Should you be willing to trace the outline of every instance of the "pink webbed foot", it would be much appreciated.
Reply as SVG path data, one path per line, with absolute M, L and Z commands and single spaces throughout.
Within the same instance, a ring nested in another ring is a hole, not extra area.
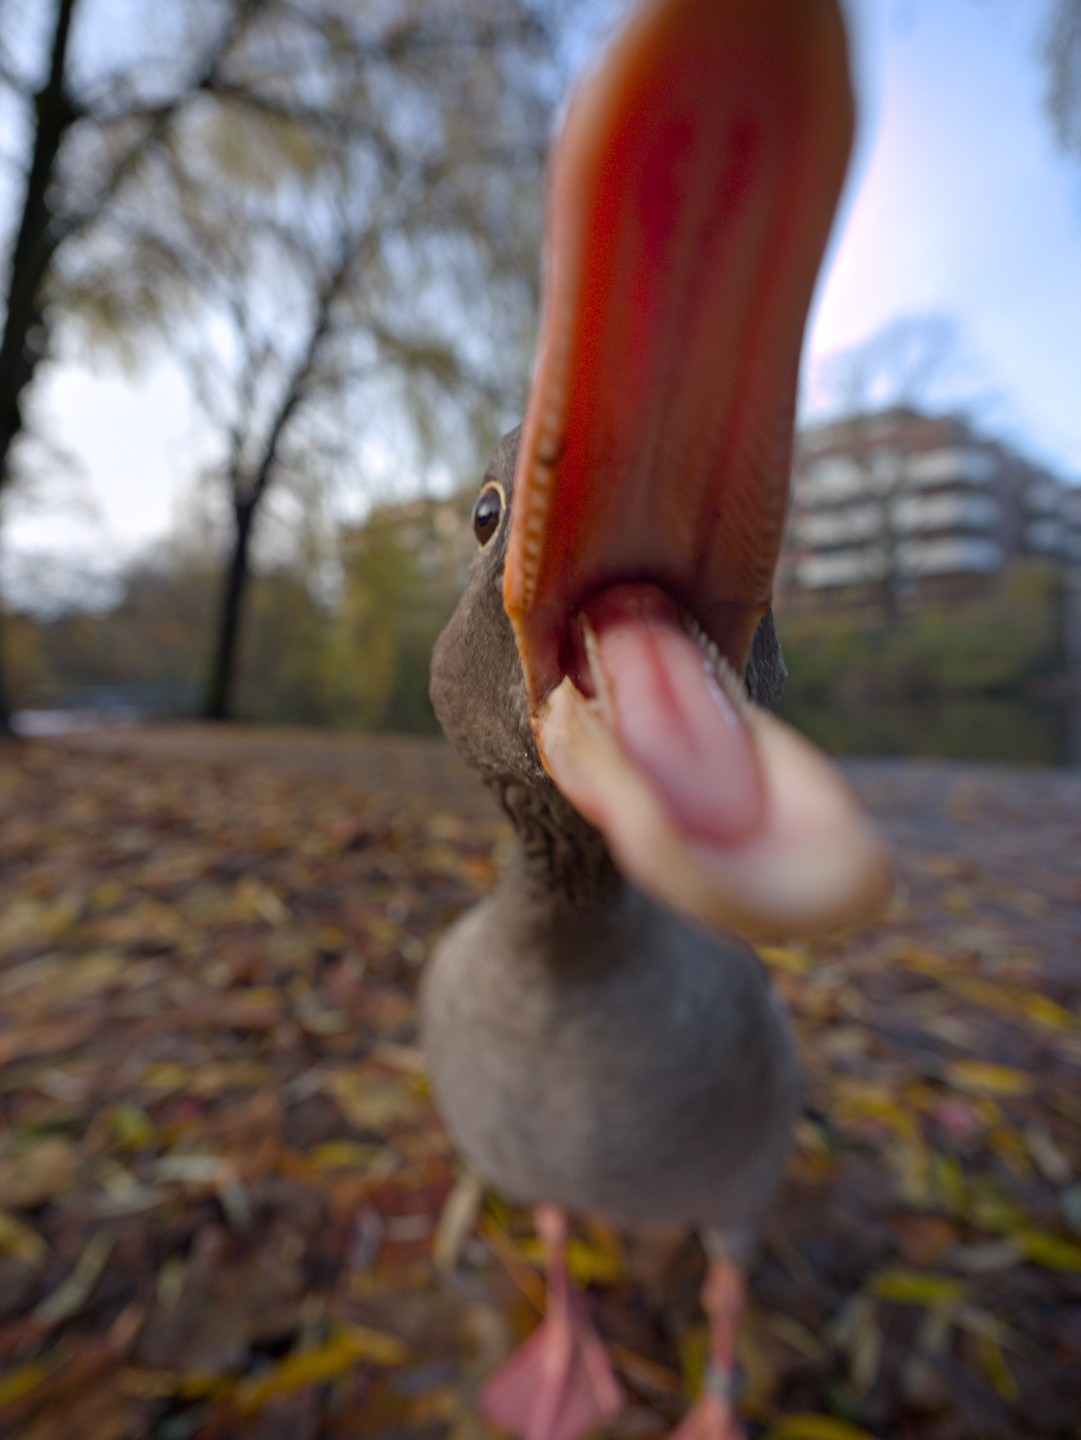
M 746 1440 L 736 1408 L 738 1386 L 735 1363 L 736 1333 L 744 1302 L 744 1283 L 738 1268 L 726 1259 L 714 1259 L 703 1290 L 703 1305 L 710 1323 L 710 1356 L 703 1393 L 669 1440 Z
M 524 1440 L 579 1440 L 617 1417 L 623 1405 L 622 1393 L 601 1342 L 590 1321 L 584 1300 L 571 1289 L 564 1258 L 566 1222 L 560 1212 L 548 1209 L 538 1212 L 537 1225 L 548 1252 L 548 1302 L 545 1318 L 536 1331 L 504 1365 L 483 1390 L 481 1405 L 486 1418 Z
M 734 1401 L 723 1384 L 714 1388 L 707 1379 L 707 1388 L 671 1436 L 669 1440 L 745 1440 L 745 1432 L 734 1407 Z

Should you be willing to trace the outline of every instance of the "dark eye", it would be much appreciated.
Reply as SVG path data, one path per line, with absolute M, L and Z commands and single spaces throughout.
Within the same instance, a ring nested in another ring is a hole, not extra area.
M 475 503 L 472 516 L 474 532 L 478 541 L 482 546 L 487 544 L 498 528 L 503 509 L 504 500 L 501 488 L 495 484 L 489 484 L 482 491 Z

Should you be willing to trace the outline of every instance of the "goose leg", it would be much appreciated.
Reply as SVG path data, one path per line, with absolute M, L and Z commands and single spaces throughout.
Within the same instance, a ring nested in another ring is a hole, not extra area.
M 565 1255 L 567 1225 L 564 1213 L 554 1207 L 541 1207 L 536 1214 L 536 1226 L 546 1250 L 548 1288 L 546 1312 L 541 1325 L 485 1386 L 480 1404 L 486 1418 L 524 1440 L 578 1440 L 614 1418 L 622 1409 L 623 1397 L 602 1344 L 590 1320 L 583 1297 L 573 1288 L 567 1269 Z
M 710 1346 L 708 1366 L 702 1395 L 669 1440 L 744 1440 L 744 1432 L 736 1411 L 737 1377 L 735 1354 L 738 1325 L 744 1304 L 744 1281 L 740 1269 L 729 1259 L 718 1257 L 712 1260 L 702 1294 L 702 1301 L 710 1326 Z

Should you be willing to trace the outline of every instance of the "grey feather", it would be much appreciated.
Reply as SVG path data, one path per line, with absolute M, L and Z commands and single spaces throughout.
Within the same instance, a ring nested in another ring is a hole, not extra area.
M 433 653 L 431 697 L 448 737 L 496 791 L 516 828 L 517 850 L 495 893 L 460 919 L 436 950 L 421 987 L 422 1034 L 438 1104 L 459 1146 L 480 1174 L 518 1201 L 555 1203 L 626 1224 L 691 1223 L 731 1235 L 750 1232 L 778 1181 L 798 1100 L 798 1077 L 788 1030 L 758 957 L 738 939 L 709 934 L 660 907 L 617 874 L 599 833 L 578 815 L 550 781 L 536 751 L 514 638 L 501 601 L 508 526 L 505 514 L 499 533 L 479 554 L 467 589 Z M 746 680 L 753 699 L 770 705 L 779 694 L 785 671 L 771 615 L 766 614 L 754 639 Z M 488 472 L 512 498 L 518 431 L 499 446 Z

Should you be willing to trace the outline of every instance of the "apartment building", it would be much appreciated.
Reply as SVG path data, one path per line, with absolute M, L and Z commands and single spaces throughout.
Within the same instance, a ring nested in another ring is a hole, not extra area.
M 958 416 L 931 416 L 912 409 L 898 408 L 808 429 L 801 435 L 795 460 L 790 516 L 778 579 L 778 598 L 793 605 L 877 602 L 899 608 L 976 593 L 1007 564 L 1030 556 L 1064 567 L 1081 567 L 1081 485 L 1073 485 L 983 435 Z

